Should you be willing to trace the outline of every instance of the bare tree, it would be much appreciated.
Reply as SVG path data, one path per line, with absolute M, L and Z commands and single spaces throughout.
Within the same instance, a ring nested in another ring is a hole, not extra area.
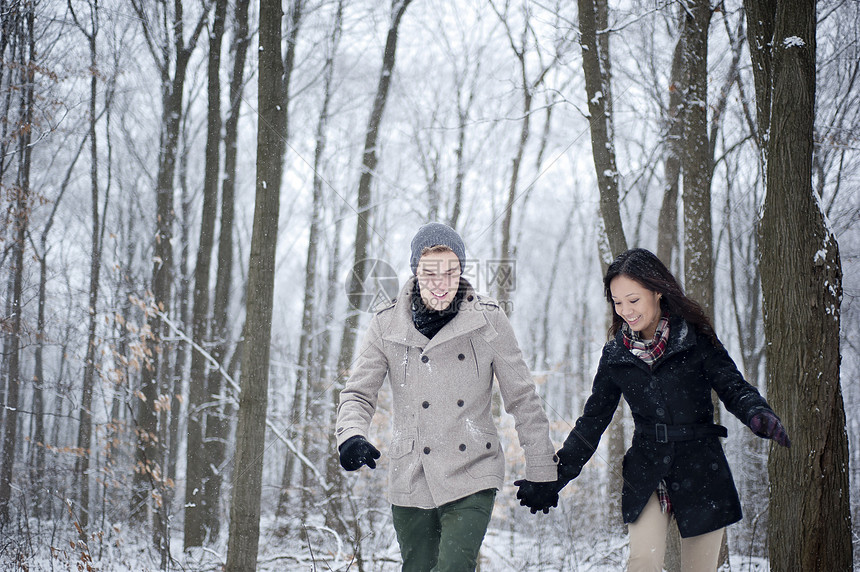
M 10 7 L 10 13 L 2 14 L 4 18 L 14 18 L 14 23 L 7 28 L 4 20 L 4 29 L 13 31 L 13 41 L 18 44 L 18 64 L 21 75 L 21 93 L 19 107 L 21 131 L 18 140 L 18 165 L 17 178 L 13 188 L 14 206 L 12 221 L 14 227 L 9 299 L 12 307 L 8 327 L 8 363 L 6 375 L 7 387 L 4 403 L 6 411 L 2 444 L 3 458 L 0 464 L 0 527 L 9 524 L 14 462 L 16 456 L 19 395 L 21 383 L 20 366 L 20 349 L 22 333 L 22 319 L 25 242 L 29 228 L 31 191 L 30 184 L 32 149 L 31 145 L 34 107 L 34 82 L 37 63 L 35 28 L 35 4 L 29 3 Z
M 773 1 L 745 0 L 755 83 L 760 141 L 765 142 L 766 194 L 760 229 L 762 290 L 764 295 L 768 396 L 792 436 L 793 448 L 787 451 L 771 451 L 768 466 L 771 485 L 768 536 L 770 563 L 774 569 L 812 569 L 844 571 L 852 570 L 852 553 L 847 435 L 839 372 L 842 275 L 839 248 L 812 187 L 813 128 L 816 87 L 816 3 L 805 3 L 789 6 Z
M 212 356 L 218 364 L 228 358 L 231 334 L 229 315 L 233 277 L 233 244 L 238 129 L 244 82 L 244 67 L 250 39 L 248 20 L 249 0 L 239 0 L 234 7 L 235 28 L 231 50 L 233 54 L 233 65 L 230 81 L 230 107 L 225 124 L 224 146 L 225 150 L 225 165 L 222 185 L 220 226 L 218 244 L 218 259 L 211 331 L 213 342 Z M 226 460 L 226 453 L 234 400 L 227 398 L 231 390 L 224 381 L 221 372 L 212 367 L 207 378 L 207 392 L 214 402 L 222 402 L 221 406 L 212 408 L 206 418 L 205 447 L 207 451 L 206 456 L 214 469 L 211 473 L 204 492 L 204 501 L 210 509 L 208 513 L 210 519 L 205 525 L 213 538 L 218 535 L 222 522 L 219 509 Z M 232 373 L 238 366 L 239 347 L 234 347 L 232 360 L 228 370 Z
M 260 502 L 265 431 L 268 400 L 268 383 L 274 280 L 280 196 L 284 154 L 287 137 L 287 113 L 282 107 L 287 91 L 284 63 L 281 57 L 281 22 L 283 14 L 280 0 L 260 0 L 257 155 L 256 194 L 248 277 L 248 289 L 246 305 L 246 324 L 242 349 L 242 378 L 239 404 L 227 557 L 225 571 L 240 572 L 256 569 L 260 524 Z
M 510 303 L 510 293 L 513 286 L 515 247 L 513 237 L 513 226 L 514 204 L 520 196 L 520 172 L 527 145 L 530 139 L 534 97 L 536 92 L 544 82 L 547 76 L 556 66 L 568 45 L 567 40 L 563 40 L 555 46 L 556 53 L 546 61 L 535 33 L 528 7 L 524 8 L 522 28 L 517 35 L 514 31 L 508 2 L 502 10 L 491 0 L 490 5 L 497 15 L 505 30 L 508 43 L 517 61 L 520 82 L 519 87 L 522 91 L 522 103 L 519 135 L 511 164 L 511 171 L 501 225 L 500 263 L 498 269 L 496 285 L 498 289 L 497 297 L 507 314 L 512 313 L 513 307 Z M 529 65 L 533 60 L 537 62 L 537 70 L 530 74 Z M 534 48 L 533 53 L 529 48 L 530 44 Z
M 139 522 L 143 519 L 151 496 L 162 497 L 164 484 L 163 451 L 158 441 L 158 414 L 156 407 L 158 398 L 166 386 L 166 360 L 162 360 L 159 344 L 164 326 L 162 316 L 168 313 L 173 283 L 173 260 L 174 180 L 180 127 L 183 115 L 184 88 L 188 63 L 207 19 L 207 10 L 203 10 L 188 39 L 185 38 L 184 6 L 182 0 L 176 0 L 172 11 L 165 5 L 155 7 L 155 17 L 151 17 L 153 8 L 140 0 L 132 0 L 132 5 L 142 24 L 143 35 L 160 77 L 162 111 L 160 141 L 155 191 L 156 199 L 156 226 L 151 285 L 154 309 L 149 311 L 147 319 L 150 333 L 148 344 L 149 364 L 142 370 L 140 394 L 136 417 L 138 444 L 135 456 L 136 464 L 131 502 L 131 515 Z M 156 502 L 158 521 L 153 532 L 155 544 L 162 556 L 162 564 L 166 565 L 169 546 L 165 502 Z M 161 29 L 151 23 L 154 18 L 162 23 Z
M 305 416 L 295 409 L 298 392 L 294 398 L 292 422 L 297 414 L 304 417 L 302 443 L 304 456 L 316 464 L 326 458 L 327 452 L 329 426 L 325 417 L 325 397 L 327 384 L 322 376 L 314 375 L 314 356 L 318 354 L 318 348 L 316 327 L 320 322 L 316 309 L 319 247 L 322 240 L 322 213 L 324 194 L 323 159 L 328 139 L 328 127 L 333 89 L 335 59 L 342 34 L 343 20 L 343 0 L 338 0 L 330 38 L 326 46 L 326 57 L 323 66 L 323 100 L 316 128 L 313 167 L 314 172 L 312 208 L 305 274 L 305 289 L 296 381 L 297 386 L 306 385 Z M 296 455 L 287 454 L 278 507 L 278 515 L 286 515 L 288 496 Z M 307 465 L 302 466 L 302 522 L 312 501 L 311 475 Z
M 673 250 L 678 246 L 678 203 L 681 169 L 681 157 L 683 150 L 683 123 L 680 116 L 682 108 L 682 94 L 687 90 L 687 81 L 683 59 L 684 34 L 681 30 L 673 54 L 670 77 L 668 108 L 665 119 L 667 125 L 664 156 L 664 193 L 658 221 L 657 256 L 671 269 Z M 683 29 L 685 18 L 678 17 L 679 29 Z
M 371 227 L 369 222 L 371 199 L 371 187 L 378 160 L 377 145 L 381 123 L 388 98 L 388 93 L 395 64 L 399 26 L 403 16 L 412 0 L 392 0 L 389 23 L 380 74 L 377 85 L 377 89 L 365 134 L 361 172 L 358 189 L 357 218 L 354 246 L 353 269 L 350 280 L 349 292 L 360 292 L 366 277 L 366 263 Z M 351 310 L 345 320 L 341 338 L 340 352 L 336 369 L 338 382 L 334 385 L 335 389 L 342 389 L 344 377 L 348 376 L 353 360 L 359 315 L 357 310 Z M 339 496 L 342 477 L 335 463 L 327 468 L 328 482 L 334 486 L 331 502 L 327 505 L 326 522 L 340 532 L 345 532 L 342 520 L 342 513 Z
M 683 58 L 687 83 L 683 96 L 684 113 L 683 118 L 684 129 L 682 158 L 685 249 L 684 285 L 687 295 L 701 304 L 707 315 L 713 318 L 714 283 L 713 276 L 713 255 L 710 188 L 712 169 L 708 133 L 707 103 L 708 69 L 708 39 L 711 14 L 710 0 L 695 0 L 684 9 L 685 19 L 683 30 Z
M 220 67 L 222 42 L 227 4 L 227 0 L 216 0 L 212 25 L 209 35 L 209 51 L 207 63 L 207 93 L 208 97 L 207 128 L 201 221 L 194 279 L 192 322 L 192 339 L 199 345 L 203 345 L 208 336 L 210 293 L 210 272 L 217 210 L 218 176 L 220 172 L 221 110 Z M 206 359 L 200 352 L 194 351 L 191 357 L 187 435 L 187 464 L 185 497 L 184 548 L 202 545 L 206 536 L 205 522 L 213 520 L 208 514 L 217 510 L 218 506 L 209 506 L 205 492 L 213 469 L 218 470 L 207 456 L 203 438 L 207 416 L 205 402 L 212 402 L 211 396 L 207 395 Z
M 611 84 L 611 62 L 609 48 L 608 4 L 606 0 L 579 0 L 579 21 L 586 94 L 588 104 L 592 154 L 597 177 L 600 200 L 600 237 L 598 247 L 602 267 L 605 271 L 612 259 L 628 249 L 620 212 L 618 178 L 615 155 L 613 100 Z M 624 409 L 619 407 L 608 430 L 607 440 L 610 469 L 609 516 L 610 526 L 621 522 L 622 461 L 625 449 L 625 435 L 623 421 Z
M 592 151 L 600 194 L 600 213 L 613 258 L 628 249 L 620 214 L 619 203 L 618 176 L 615 155 L 611 79 L 611 63 L 609 51 L 608 6 L 606 0 L 579 0 L 579 20 L 586 94 L 588 104 Z
M 81 528 L 85 531 L 89 521 L 89 470 L 92 434 L 92 401 L 97 348 L 96 333 L 101 257 L 99 199 L 99 184 L 97 130 L 98 64 L 96 47 L 99 28 L 99 9 L 98 0 L 92 0 L 89 6 L 89 28 L 79 20 L 70 0 L 68 0 L 68 8 L 76 25 L 87 40 L 90 58 L 89 136 L 90 150 L 91 224 L 90 282 L 89 287 L 88 312 L 89 316 L 87 343 L 79 416 L 78 447 L 80 452 L 76 462 L 75 474 L 79 484 L 78 496 L 81 509 L 78 517 Z

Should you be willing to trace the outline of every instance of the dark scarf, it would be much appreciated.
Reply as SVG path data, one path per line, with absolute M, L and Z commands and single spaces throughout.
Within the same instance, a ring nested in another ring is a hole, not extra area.
M 461 301 L 465 292 L 462 281 L 458 290 L 450 305 L 443 310 L 437 311 L 427 307 L 424 303 L 421 297 L 419 285 L 416 279 L 412 292 L 411 301 L 411 307 L 413 322 L 417 330 L 428 338 L 432 338 L 449 322 L 457 315 Z
M 652 366 L 657 359 L 662 356 L 665 351 L 669 335 L 669 324 L 667 316 L 663 316 L 659 322 L 652 340 L 643 340 L 638 332 L 632 331 L 625 321 L 622 325 L 622 331 L 624 344 L 632 353 L 644 361 L 647 365 Z

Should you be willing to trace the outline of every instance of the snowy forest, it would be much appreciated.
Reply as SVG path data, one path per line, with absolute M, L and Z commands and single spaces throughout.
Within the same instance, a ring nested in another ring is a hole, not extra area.
M 791 436 L 791 450 L 757 437 L 723 408 L 716 411 L 745 518 L 727 529 L 720 570 L 848 571 L 860 568 L 860 83 L 860 1 L 837 0 L 797 3 L 754 0 L 0 0 L 0 208 L 0 403 L 0 569 L 28 571 L 400 570 L 400 555 L 385 494 L 391 414 L 386 387 L 368 439 L 382 451 L 377 469 L 346 472 L 338 465 L 334 421 L 338 399 L 373 311 L 410 278 L 410 241 L 420 224 L 437 220 L 456 228 L 466 242 L 467 277 L 478 292 L 498 299 L 511 321 L 559 447 L 583 409 L 611 321 L 601 278 L 615 255 L 635 246 L 655 251 L 712 318 L 717 333 L 747 380 L 766 396 Z M 524 461 L 512 420 L 500 397 L 493 405 L 508 465 L 480 556 L 480 571 L 604 571 L 624 569 L 628 547 L 620 510 L 621 460 L 634 432 L 629 409 L 620 406 L 595 455 L 548 515 L 519 506 L 512 482 L 523 477 Z M 666 570 L 680 570 L 677 529 L 670 531 Z

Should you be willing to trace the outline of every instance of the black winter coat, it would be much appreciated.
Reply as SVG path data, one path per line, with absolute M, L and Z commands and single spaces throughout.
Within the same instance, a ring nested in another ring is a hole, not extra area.
M 559 473 L 562 478 L 574 478 L 593 454 L 623 395 L 631 410 L 637 429 L 623 461 L 622 511 L 625 524 L 635 521 L 661 480 L 665 479 L 681 536 L 686 538 L 717 530 L 742 519 L 740 502 L 726 458 L 715 430 L 725 430 L 714 425 L 711 389 L 715 390 L 727 409 L 747 425 L 755 413 L 771 409 L 759 392 L 744 379 L 724 348 L 716 348 L 708 336 L 697 333 L 694 328 L 681 318 L 671 317 L 668 343 L 664 354 L 650 367 L 626 348 L 620 332 L 604 346 L 591 394 L 579 419 L 558 454 L 560 461 Z M 664 442 L 655 436 L 663 428 L 656 425 L 708 427 L 712 434 L 686 440 Z

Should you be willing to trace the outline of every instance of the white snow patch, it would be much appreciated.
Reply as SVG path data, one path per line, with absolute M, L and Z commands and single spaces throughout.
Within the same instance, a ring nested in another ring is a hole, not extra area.
M 803 39 L 797 36 L 791 36 L 783 39 L 783 45 L 785 48 L 796 47 L 802 47 L 806 45 Z
M 593 104 L 597 104 L 603 96 L 602 91 L 597 91 L 593 97 L 590 102 Z

